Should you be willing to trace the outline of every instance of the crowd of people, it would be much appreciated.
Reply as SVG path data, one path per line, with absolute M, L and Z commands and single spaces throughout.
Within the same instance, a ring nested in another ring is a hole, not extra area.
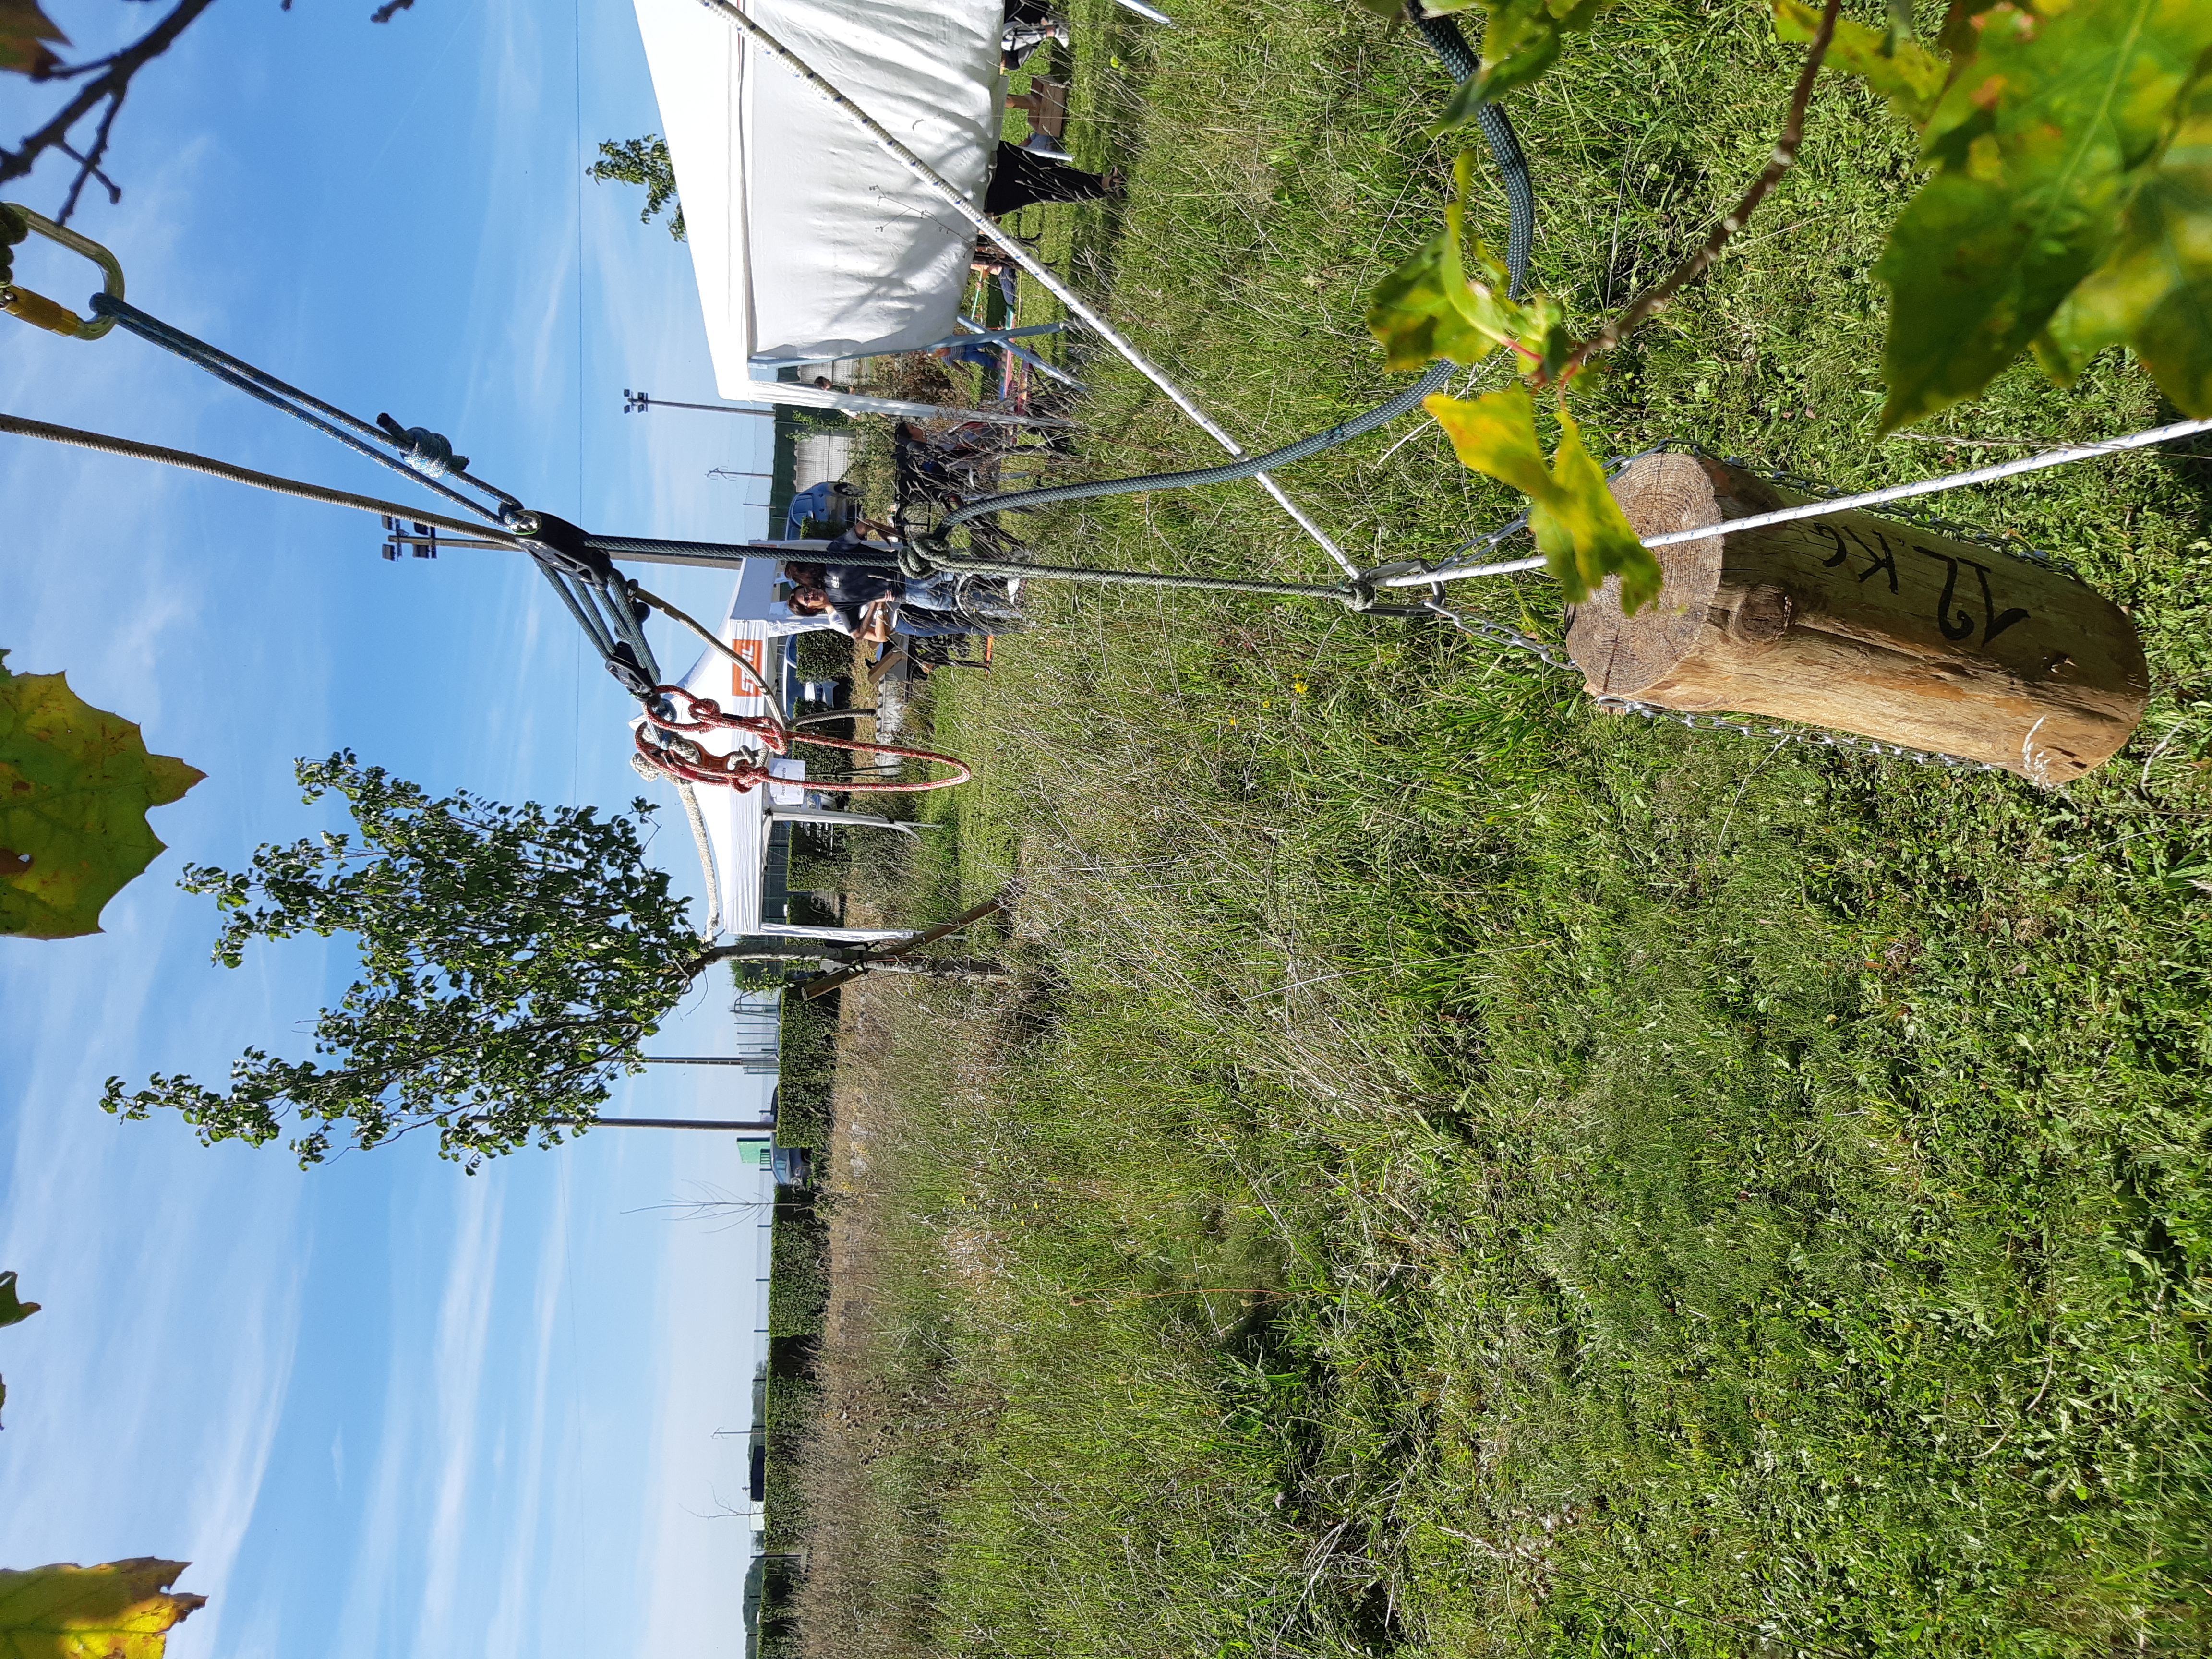
M 840 556 L 863 549 L 879 556 L 896 553 L 899 538 L 896 526 L 858 516 L 859 491 L 840 481 L 817 484 L 796 495 L 787 512 L 783 538 L 796 542 L 817 528 L 836 532 L 819 547 L 781 563 L 781 616 L 771 619 L 770 628 L 786 634 L 830 629 L 858 641 L 884 643 L 895 637 L 937 638 L 1006 632 L 1026 625 L 1019 607 L 1022 581 L 952 571 L 915 580 L 878 563 L 858 564 Z M 1021 144 L 999 143 L 986 193 L 985 211 L 995 217 L 1037 203 L 1092 200 L 1121 194 L 1121 174 L 1088 173 L 1073 166 L 1069 153 L 1039 131 Z M 902 421 L 894 434 L 903 482 L 925 497 L 952 504 L 973 485 L 975 462 L 996 453 L 1001 435 L 975 422 L 946 433 L 931 434 Z M 1048 44 L 1069 45 L 1068 25 L 1051 11 L 1051 0 L 1006 0 L 1001 66 L 1010 72 Z M 975 268 L 1011 284 L 1012 264 L 987 240 L 976 240 Z M 991 347 L 979 342 L 964 354 L 986 362 Z M 1036 106 L 1018 98 L 1011 101 L 1036 117 Z M 842 390 L 821 376 L 816 386 Z
M 881 557 L 896 554 L 900 536 L 895 526 L 860 518 L 806 556 L 781 562 L 785 590 L 779 604 L 786 615 L 770 619 L 770 630 L 786 634 L 830 629 L 861 642 L 887 643 L 895 636 L 914 639 L 1000 634 L 1026 626 L 1019 607 L 1022 581 L 964 572 L 941 572 L 926 578 L 911 578 L 878 563 L 858 564 L 843 556 L 862 550 Z

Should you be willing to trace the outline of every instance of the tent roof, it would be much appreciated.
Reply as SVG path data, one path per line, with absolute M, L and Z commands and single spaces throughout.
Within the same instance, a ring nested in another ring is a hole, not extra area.
M 751 50 L 737 30 L 694 0 L 634 0 L 681 199 L 718 386 L 726 398 L 759 398 L 751 359 L 825 360 L 914 349 L 948 336 L 967 276 L 973 233 L 846 118 L 782 66 Z M 995 143 L 1004 88 L 998 61 L 1003 0 L 745 0 L 747 12 L 979 204 Z

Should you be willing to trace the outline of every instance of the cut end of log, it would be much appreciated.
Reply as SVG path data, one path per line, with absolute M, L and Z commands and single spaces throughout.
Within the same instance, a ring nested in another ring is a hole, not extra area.
M 1670 453 L 1640 457 L 1614 480 L 1613 493 L 1639 536 L 1712 526 L 1716 534 L 1656 550 L 1665 580 L 1657 599 L 1631 617 L 1621 611 L 1617 577 L 1568 614 L 1567 647 L 1592 693 L 1687 712 L 1732 711 L 1788 719 L 1901 745 L 1985 761 L 2047 786 L 2079 777 L 2118 750 L 2136 728 L 2148 694 L 2147 667 L 2133 625 L 2118 606 L 2057 568 L 1858 511 L 1729 535 L 1726 522 L 1808 500 L 1711 458 Z

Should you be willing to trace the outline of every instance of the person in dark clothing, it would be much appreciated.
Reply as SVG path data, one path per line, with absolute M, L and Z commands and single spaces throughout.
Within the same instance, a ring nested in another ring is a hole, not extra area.
M 945 573 L 915 583 L 895 571 L 837 563 L 835 556 L 865 544 L 857 529 L 847 531 L 823 548 L 822 562 L 788 562 L 784 571 L 794 587 L 787 605 L 796 616 L 817 617 L 831 629 L 860 641 L 881 643 L 893 633 L 912 637 L 948 637 L 1008 630 L 1026 625 L 1016 606 L 1019 585 L 969 574 Z
M 984 204 L 985 213 L 996 217 L 1040 202 L 1073 202 L 1120 197 L 1123 191 L 1118 172 L 1103 174 L 1085 172 L 1002 141 L 998 146 Z

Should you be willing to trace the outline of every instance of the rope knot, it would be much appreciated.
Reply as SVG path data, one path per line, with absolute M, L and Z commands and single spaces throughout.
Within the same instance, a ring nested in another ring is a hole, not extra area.
M 401 448 L 403 463 L 426 477 L 439 478 L 457 472 L 465 472 L 470 462 L 466 456 L 455 456 L 451 441 L 445 435 L 422 427 L 403 427 L 389 413 L 380 413 L 376 421 L 397 448 Z

